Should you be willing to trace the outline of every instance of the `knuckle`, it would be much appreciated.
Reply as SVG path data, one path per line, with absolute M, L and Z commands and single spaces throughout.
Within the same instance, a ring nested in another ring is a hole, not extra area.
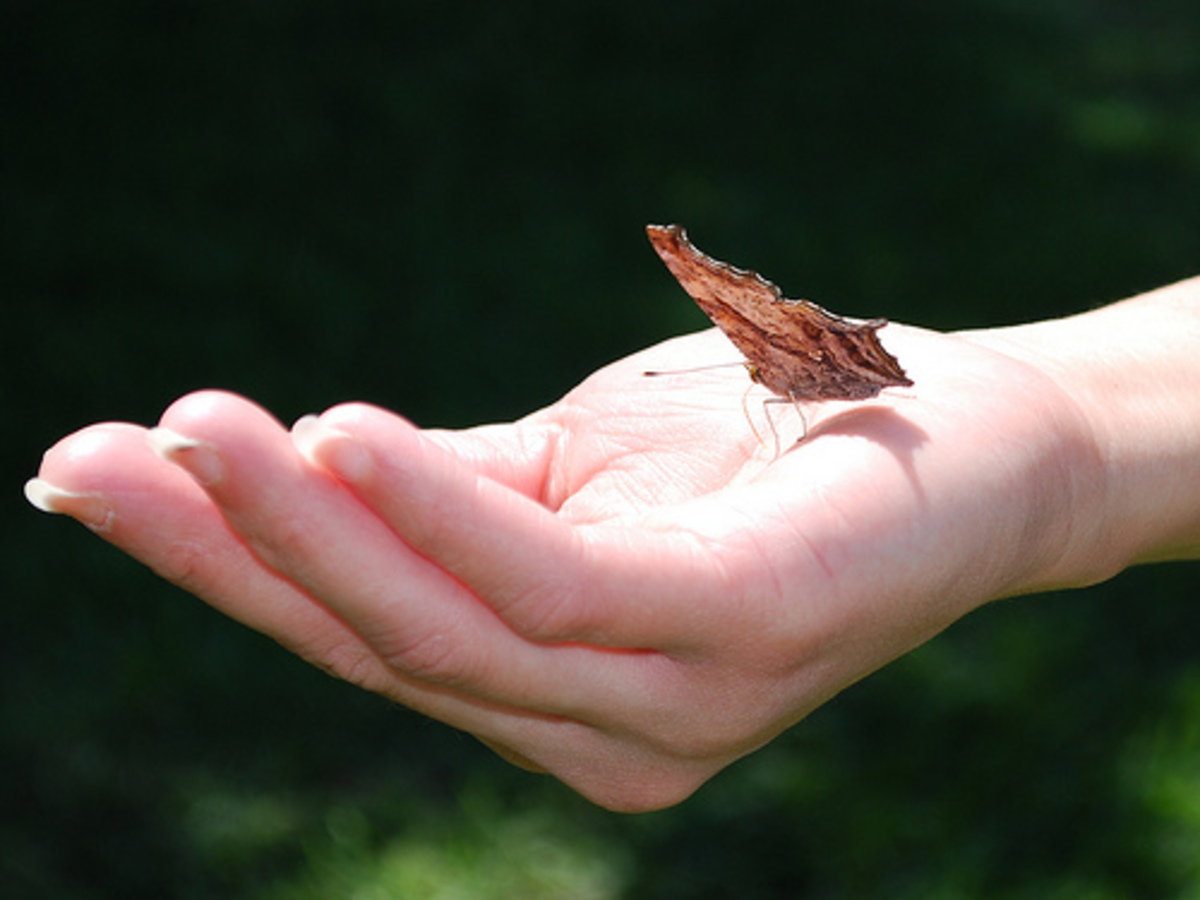
M 355 643 L 345 643 L 310 654 L 301 652 L 301 655 L 325 671 L 346 682 L 357 687 L 376 692 L 382 691 L 387 679 L 378 658 L 363 645 Z
M 418 681 L 429 682 L 450 687 L 456 687 L 477 681 L 475 668 L 468 645 L 451 631 L 436 630 L 406 641 L 403 645 L 387 649 L 382 655 L 383 662 L 390 668 Z
M 251 529 L 247 528 L 242 534 L 256 557 L 268 567 L 278 572 L 287 572 L 294 568 L 296 561 L 317 557 L 319 549 L 314 543 L 311 526 L 301 516 L 281 515 Z
M 497 598 L 496 609 L 510 626 L 527 639 L 541 643 L 550 643 L 593 638 L 603 640 L 603 636 L 595 634 L 597 613 L 606 606 L 602 601 L 607 569 L 607 560 L 598 560 L 586 541 L 576 540 L 547 559 L 541 574 L 532 578 L 516 573 L 507 583 L 521 586 L 520 590 L 507 597 Z
M 192 540 L 173 541 L 160 558 L 152 562 L 151 567 L 156 574 L 168 581 L 192 593 L 199 594 L 203 593 L 203 573 L 209 553 L 204 544 Z
M 583 633 L 585 622 L 580 609 L 579 593 L 560 584 L 545 584 L 526 591 L 508 605 L 503 616 L 515 630 L 528 639 L 542 644 L 585 637 Z

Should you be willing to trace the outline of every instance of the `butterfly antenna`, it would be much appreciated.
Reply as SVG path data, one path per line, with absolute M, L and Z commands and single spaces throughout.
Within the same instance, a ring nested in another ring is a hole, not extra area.
M 689 374 L 693 373 L 737 366 L 744 366 L 747 364 L 743 361 L 732 362 L 713 364 L 677 370 L 647 370 L 642 373 L 644 377 L 655 377 L 659 376 Z

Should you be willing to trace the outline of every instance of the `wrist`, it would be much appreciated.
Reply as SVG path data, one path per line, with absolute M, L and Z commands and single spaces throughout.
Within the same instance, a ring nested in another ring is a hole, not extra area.
M 1068 488 L 1060 527 L 1065 535 L 1060 558 L 1028 590 L 1089 584 L 1108 578 L 1132 564 L 1200 556 L 1200 404 L 1195 387 L 1200 383 L 1200 279 L 1193 279 L 1115 305 L 1065 319 L 975 333 L 966 336 L 1037 367 L 1055 383 L 1071 413 L 1061 420 L 1076 423 L 1057 434 L 1057 451 Z

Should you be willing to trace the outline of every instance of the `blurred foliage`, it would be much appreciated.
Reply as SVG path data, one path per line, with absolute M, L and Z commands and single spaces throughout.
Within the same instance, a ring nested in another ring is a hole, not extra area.
M 454 426 L 516 416 L 556 397 L 598 364 L 705 323 L 656 261 L 641 232 L 646 221 L 684 221 L 701 246 L 838 310 L 952 329 L 1063 315 L 1194 273 L 1200 234 L 1200 6 L 1099 0 L 852 0 L 839 4 L 673 0 L 661 3 L 175 2 L 7 0 L 0 15 L 4 300 L 3 354 L 5 599 L 0 616 L 0 885 L 5 898 L 524 897 L 1198 897 L 1200 886 L 1200 677 L 1195 565 L 1140 569 L 1089 591 L 1012 601 L 984 610 L 852 690 L 673 810 L 639 817 L 609 816 L 552 782 L 511 769 L 469 739 L 325 677 L 146 573 L 81 530 L 29 511 L 17 493 L 44 446 L 98 418 L 152 422 L 171 399 L 198 386 L 224 386 L 250 395 L 287 420 L 349 397 L 384 403 L 423 423 Z

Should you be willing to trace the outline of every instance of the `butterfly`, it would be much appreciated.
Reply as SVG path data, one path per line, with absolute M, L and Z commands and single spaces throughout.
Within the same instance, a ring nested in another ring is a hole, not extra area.
M 689 295 L 744 356 L 751 379 L 788 401 L 863 400 L 877 396 L 884 387 L 913 385 L 896 359 L 882 347 L 876 332 L 887 323 L 883 318 L 864 321 L 842 318 L 809 301 L 785 299 L 776 285 L 754 272 L 740 269 L 708 256 L 692 245 L 684 228 L 678 225 L 647 225 L 647 233 L 656 252 Z

